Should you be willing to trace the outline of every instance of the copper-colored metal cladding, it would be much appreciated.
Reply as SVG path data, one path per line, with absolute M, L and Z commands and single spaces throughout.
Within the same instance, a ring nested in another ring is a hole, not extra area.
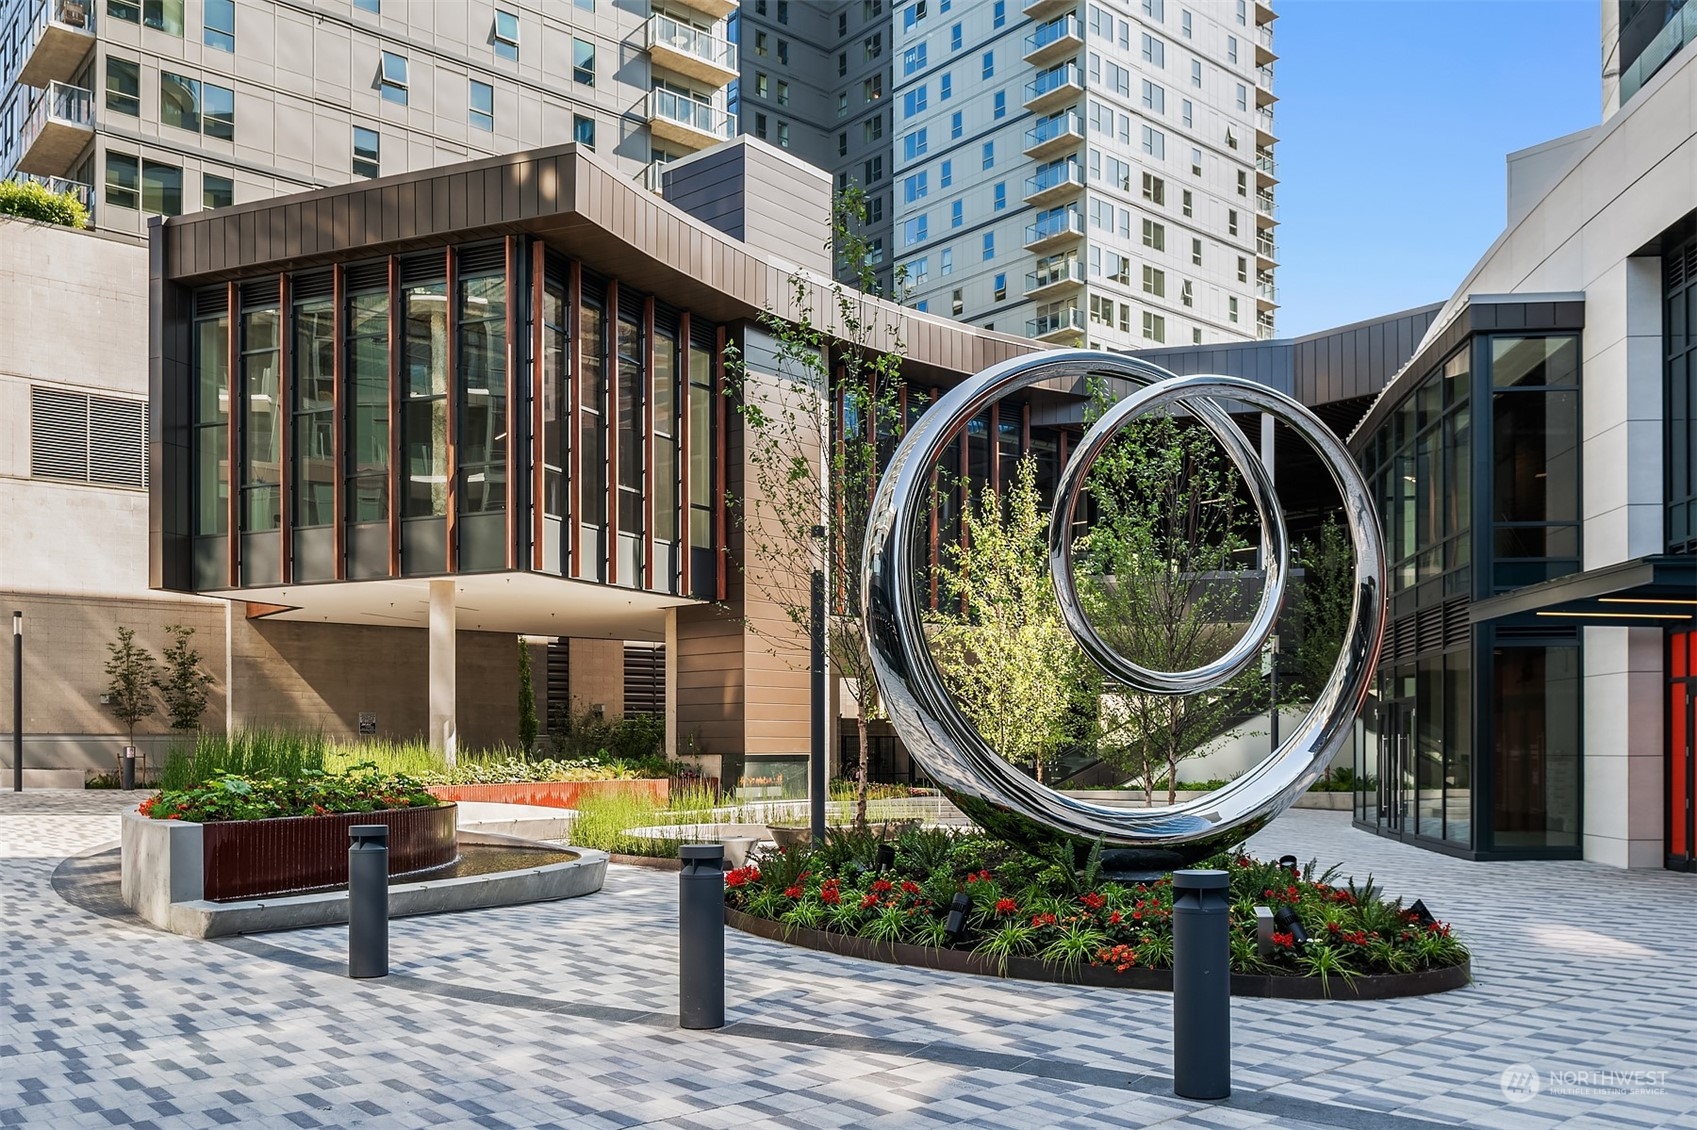
M 240 414 L 237 402 L 237 392 L 240 387 L 239 365 L 241 328 L 240 285 L 233 281 L 227 284 L 227 317 L 228 329 L 226 341 L 226 421 L 227 473 L 224 480 L 228 484 L 227 511 L 227 564 L 229 584 L 232 588 L 240 586 L 240 493 L 239 488 Z
M 278 417 L 278 527 L 280 558 L 280 581 L 286 585 L 293 582 L 292 521 L 292 498 L 291 481 L 293 476 L 292 425 L 294 403 L 292 287 L 289 272 L 279 274 L 278 379 L 278 396 L 274 409 Z
M 345 433 L 347 426 L 348 395 L 345 388 L 347 324 L 345 308 L 346 297 L 345 265 L 338 263 L 333 265 L 332 287 L 334 331 L 336 346 L 333 352 L 332 367 L 333 376 L 332 405 L 333 432 L 332 445 L 334 470 L 332 503 L 333 529 L 334 579 L 343 580 L 346 576 L 346 531 L 345 527 L 346 459 Z
M 715 355 L 713 361 L 713 385 L 715 404 L 715 464 L 721 468 L 727 467 L 727 445 L 728 415 L 727 398 L 724 394 L 724 357 L 727 340 L 726 328 L 722 325 L 717 328 Z M 730 562 L 728 527 L 726 523 L 726 491 L 716 491 L 715 505 L 714 536 L 718 548 L 715 598 L 721 601 L 727 599 Z
M 650 383 L 656 368 L 656 304 L 653 295 L 646 295 L 643 304 L 643 367 L 646 378 L 642 386 L 643 467 L 642 492 L 644 518 L 637 578 L 632 578 L 639 586 L 654 588 L 654 516 L 652 487 L 654 435 L 653 400 Z
M 546 379 L 544 359 L 546 255 L 539 245 L 533 249 L 531 279 L 532 340 L 531 345 L 531 425 L 528 449 L 532 468 L 531 495 L 531 568 L 538 571 L 544 570 L 546 474 L 544 453 L 546 449 L 544 406 L 548 392 L 542 384 Z M 509 480 L 516 478 L 509 445 Z M 556 404 L 556 424 L 564 407 Z M 509 400 L 509 416 L 513 417 L 513 401 Z M 509 303 L 509 321 L 514 317 Z
M 390 254 L 388 263 L 389 327 L 388 356 L 389 390 L 389 424 L 387 437 L 389 450 L 389 486 L 387 506 L 389 544 L 389 573 L 391 577 L 401 576 L 401 533 L 400 514 L 402 498 L 404 449 L 401 436 L 402 405 L 401 386 L 403 359 L 404 328 L 402 322 L 404 302 L 400 286 L 400 265 L 398 256 Z
M 504 396 L 508 437 L 504 449 L 504 485 L 505 565 L 508 570 L 519 568 L 517 501 L 519 438 L 528 432 L 533 449 L 528 458 L 533 465 L 540 467 L 539 431 L 517 427 L 522 401 L 517 395 L 520 356 L 517 315 L 523 290 L 519 272 L 521 237 L 509 235 L 504 242 L 505 333 Z M 533 322 L 540 326 L 540 302 L 532 306 Z M 533 509 L 540 515 L 542 497 L 538 493 Z M 532 398 L 539 404 L 541 399 L 538 394 Z
M 459 387 L 459 351 L 455 346 L 459 334 L 458 253 L 451 247 L 445 254 L 446 327 L 445 339 L 449 344 L 446 350 L 445 447 L 445 552 L 442 567 L 451 574 L 458 570 L 458 517 L 459 491 L 458 487 Z
M 430 807 L 247 821 L 221 821 L 202 824 L 204 898 L 211 900 L 230 900 L 346 884 L 349 829 L 356 824 L 386 824 L 389 828 L 389 871 L 392 876 L 444 866 L 457 858 L 456 805 L 447 804 Z
M 569 502 L 562 518 L 562 532 L 569 546 L 569 566 L 561 570 L 569 577 L 582 577 L 581 544 L 581 520 L 582 458 L 581 443 L 582 413 L 581 364 L 582 342 L 582 265 L 574 259 L 570 264 L 567 321 L 567 350 L 569 405 L 561 410 L 567 412 L 568 425 L 566 439 L 569 474 L 566 490 L 569 499 L 578 499 L 577 503 Z
M 690 313 L 684 310 L 679 317 L 679 375 L 677 395 L 677 432 L 679 489 L 678 493 L 680 561 L 679 593 L 693 597 L 692 506 L 693 495 L 690 466 L 691 398 L 694 394 L 690 359 L 692 350 L 691 336 L 692 330 Z

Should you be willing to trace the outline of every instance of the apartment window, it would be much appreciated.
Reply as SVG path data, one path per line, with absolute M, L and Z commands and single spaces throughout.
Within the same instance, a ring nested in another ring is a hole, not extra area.
M 767 33 L 762 31 L 757 31 L 755 35 L 755 50 L 757 55 L 763 57 L 769 55 L 769 38 Z
M 1099 325 L 1112 329 L 1114 324 L 1114 314 L 1115 304 L 1111 297 L 1095 295 L 1091 295 L 1089 299 L 1089 320 L 1092 324 Z
M 903 31 L 912 31 L 928 14 L 927 0 L 917 0 L 903 9 Z
M 1239 235 L 1239 213 L 1235 208 L 1228 210 L 1228 233 L 1233 236 Z
M 1229 63 L 1236 64 L 1239 60 L 1239 50 L 1238 39 L 1232 35 L 1227 35 L 1227 55 Z
M 950 131 L 951 140 L 958 140 L 964 135 L 963 112 L 958 111 L 951 114 L 951 120 Z
M 1007 205 L 1007 189 L 1006 182 L 997 182 L 993 189 L 993 211 L 1003 211 Z
M 1164 159 L 1164 133 L 1149 126 L 1145 125 L 1141 127 L 1142 152 L 1157 159 Z
M 883 133 L 883 114 L 878 113 L 865 120 L 863 124 L 863 137 L 866 142 L 873 142 L 879 140 Z
M 911 75 L 927 66 L 927 46 L 923 42 L 904 51 L 903 58 L 904 76 Z
M 1193 104 L 1190 99 L 1183 99 L 1181 105 L 1181 119 L 1182 123 L 1185 127 L 1190 128 L 1194 126 Z
M 867 223 L 878 223 L 882 221 L 884 214 L 884 198 L 880 195 L 869 198 L 867 205 Z
M 1192 336 L 1193 344 L 1203 344 L 1203 331 L 1199 326 L 1192 329 Z
M 1159 342 L 1166 341 L 1165 317 L 1149 311 L 1143 311 L 1143 336 L 1147 339 Z
M 964 202 L 957 200 L 951 203 L 951 228 L 958 228 L 964 225 Z
M 877 155 L 865 161 L 863 165 L 863 176 L 862 183 L 868 185 L 880 182 L 884 174 L 882 155 Z
M 882 76 L 880 72 L 863 81 L 863 96 L 865 101 L 869 103 L 881 99 L 882 95 Z
M 993 168 L 995 163 L 994 142 L 990 141 L 982 143 L 981 154 L 981 166 L 983 170 L 989 170 Z
M 1202 160 L 1203 156 L 1201 148 L 1193 147 L 1191 151 L 1191 170 L 1193 175 L 1200 177 L 1203 173 Z
M 135 157 L 109 151 L 106 156 L 104 201 L 108 205 L 133 209 L 139 208 L 140 171 L 139 160 Z
M 234 203 L 234 187 L 232 178 L 205 172 L 202 177 L 203 187 L 203 208 L 210 209 L 229 207 Z
M 994 276 L 993 283 L 993 301 L 1005 301 L 1007 297 L 1006 273 L 998 273 Z
M 870 61 L 881 58 L 883 47 L 882 33 L 880 32 L 863 39 L 863 52 L 865 60 Z
M 769 13 L 769 5 L 768 0 L 756 0 L 755 7 L 756 14 L 760 16 L 767 16 Z
M 1181 199 L 1181 207 L 1182 215 L 1187 218 L 1193 218 L 1194 212 L 1194 205 L 1193 194 L 1191 190 L 1182 190 Z
M 782 148 L 789 148 L 791 142 L 790 125 L 786 122 L 779 122 L 777 132 L 777 144 Z
M 1005 91 L 996 91 L 993 97 L 993 119 L 1000 119 L 1006 116 L 1007 108 Z
M 1229 126 L 1226 131 L 1225 141 L 1228 148 L 1234 150 L 1238 149 L 1238 139 L 1233 130 Z
M 179 37 L 184 35 L 184 0 L 143 0 L 142 6 L 143 22 L 145 26 Z
M 756 113 L 755 118 L 755 133 L 758 138 L 765 139 L 768 133 L 768 125 L 766 113 Z M 845 133 L 839 135 L 839 155 L 846 155 L 847 147 L 847 137 Z
M 1142 288 L 1144 292 L 1159 297 L 1165 297 L 1165 275 L 1164 270 L 1145 264 L 1142 269 Z
M 1088 208 L 1091 227 L 1111 232 L 1113 230 L 1115 209 L 1111 201 L 1104 199 L 1093 199 L 1089 201 Z
M 1193 33 L 1193 20 L 1192 13 L 1188 10 L 1181 10 L 1181 33 L 1185 39 L 1191 38 Z
M 380 13 L 380 0 L 353 0 L 353 8 L 375 13 Z
M 1165 233 L 1164 224 L 1145 218 L 1142 222 L 1142 244 L 1155 250 L 1165 250 Z
M 162 71 L 160 78 L 161 106 L 161 120 L 165 124 L 223 140 L 233 140 L 234 97 L 233 90 Z
M 1005 0 L 994 0 L 993 7 L 993 29 L 999 29 L 1005 26 L 1006 22 L 1006 5 Z
M 929 256 L 920 256 L 908 262 L 905 266 L 905 277 L 907 282 L 915 286 L 923 284 L 929 280 Z
M 956 23 L 951 27 L 950 34 L 950 51 L 957 51 L 961 49 L 963 41 L 963 28 L 961 23 Z
M 958 317 L 962 315 L 964 308 L 963 290 L 959 288 L 955 288 L 952 292 L 951 297 L 951 316 Z
M 1164 206 L 1164 193 L 1165 185 L 1164 178 L 1145 172 L 1142 176 L 1142 192 L 1143 198 L 1157 205 Z
M 520 32 L 518 16 L 514 13 L 496 9 L 492 34 L 492 45 L 494 52 L 498 57 L 510 60 L 517 60 L 519 56 L 519 44 Z
M 904 178 L 903 183 L 903 198 L 905 204 L 911 204 L 928 195 L 928 173 L 923 171 Z
M 144 160 L 141 164 L 142 196 L 142 211 L 165 216 L 181 215 L 183 210 L 182 187 L 182 169 L 176 166 Z
M 863 0 L 863 20 L 870 21 L 880 16 L 882 8 L 882 0 Z
M 377 130 L 355 125 L 352 131 L 352 169 L 355 176 L 373 178 L 380 176 L 380 138 Z
M 952 159 L 944 159 L 940 165 L 940 187 L 947 189 L 952 183 Z
M 1239 170 L 1236 175 L 1237 179 L 1237 194 L 1242 197 L 1247 197 L 1247 172 L 1244 170 Z
M 235 13 L 234 0 L 205 0 L 203 8 L 203 41 L 206 46 L 233 54 L 235 46 Z
M 769 96 L 769 76 L 763 72 L 757 72 L 754 87 L 754 95 L 762 99 L 767 99 Z
M 381 55 L 379 82 L 380 93 L 384 99 L 403 105 L 408 103 L 408 61 L 406 57 L 384 50 Z
M 953 266 L 953 254 L 951 248 L 945 248 L 940 253 L 940 275 L 947 276 L 952 274 Z
M 1246 256 L 1237 256 L 1237 277 L 1239 282 L 1248 283 L 1248 268 Z
M 147 436 L 148 406 L 146 400 L 83 394 L 34 385 L 30 390 L 31 476 L 142 490 L 147 486 Z
M 837 116 L 839 119 L 847 116 L 849 112 L 849 95 L 845 92 L 838 95 Z
M 1247 0 L 1235 0 L 1235 14 L 1236 22 L 1241 26 L 1247 26 Z
M 837 146 L 839 156 L 846 156 L 849 148 L 848 133 L 845 131 L 839 132 Z M 764 136 L 765 118 L 764 114 L 757 114 L 757 136 Z
M 989 261 L 993 259 L 995 255 L 995 241 L 993 232 L 985 232 L 982 237 L 982 260 Z
M 135 0 L 108 0 L 106 9 L 108 17 L 132 23 L 139 23 L 141 16 L 139 2 Z
M 837 23 L 838 29 L 837 33 L 839 37 L 846 37 L 848 33 L 848 15 L 846 11 L 838 12 L 838 19 Z
M 1196 88 L 1201 88 L 1203 84 L 1202 71 L 1202 64 L 1200 60 L 1192 58 L 1191 63 L 1191 78 L 1192 86 Z
M 789 61 L 789 41 L 781 38 L 777 42 L 777 56 L 778 60 L 781 65 L 788 65 Z
M 940 92 L 939 95 L 939 101 L 946 101 L 952 97 L 952 75 L 949 73 L 943 73 L 939 79 Z
M 1142 0 L 1142 10 L 1144 15 L 1155 22 L 1164 22 L 1164 0 Z
M 789 15 L 790 9 L 789 0 L 778 0 L 776 7 L 777 11 L 777 20 L 780 25 L 787 25 L 789 22 Z
M 1239 321 L 1239 299 L 1234 296 L 1228 297 L 1228 315 L 1229 321 L 1235 323 Z
M 595 150 L 596 140 L 596 123 L 594 118 L 581 115 L 574 115 L 573 122 L 573 137 L 575 142 L 591 150 Z
M 469 121 L 472 127 L 492 132 L 494 127 L 493 106 L 493 85 L 475 80 L 469 80 Z
M 1236 86 L 1236 95 L 1237 109 L 1240 111 L 1248 111 L 1247 86 L 1239 82 Z
M 1191 257 L 1193 265 L 1202 265 L 1203 261 L 1203 253 L 1202 240 L 1199 238 L 1192 238 L 1192 244 Z
M 923 83 L 903 94 L 903 116 L 904 120 L 925 111 L 928 106 L 928 84 Z
M 1142 80 L 1141 88 L 1142 96 L 1142 106 L 1158 114 L 1164 114 L 1164 88 L 1159 85 L 1148 80 Z
M 1180 301 L 1186 307 L 1193 307 L 1194 303 L 1194 286 L 1192 280 L 1181 280 Z
M 574 37 L 573 42 L 573 80 L 580 84 L 593 87 L 595 83 L 595 48 L 593 44 Z
M 928 217 L 923 214 L 903 222 L 903 246 L 910 246 L 922 242 L 928 238 Z
M 1144 32 L 1141 41 L 1141 56 L 1143 60 L 1158 68 L 1164 68 L 1164 42 Z
M 994 75 L 994 51 L 983 52 L 981 60 L 981 77 L 984 79 L 991 79 Z
M 777 84 L 777 96 L 776 101 L 779 106 L 788 106 L 790 103 L 790 85 L 785 81 L 779 81 Z
M 846 76 L 848 68 L 847 56 L 847 52 L 839 52 L 838 57 L 838 73 L 839 77 Z
M 106 63 L 106 108 L 115 112 L 139 117 L 140 101 L 140 71 L 139 62 L 108 56 Z
M 906 134 L 903 138 L 904 159 L 911 161 L 925 154 L 928 149 L 928 129 L 922 128 Z

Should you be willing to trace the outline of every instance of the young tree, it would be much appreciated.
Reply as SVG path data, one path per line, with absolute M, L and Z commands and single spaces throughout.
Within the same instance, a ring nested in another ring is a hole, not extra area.
M 1086 660 L 1062 620 L 1049 569 L 1047 549 L 1048 513 L 1041 505 L 1035 482 L 1035 462 L 1029 455 L 1020 461 L 1012 486 L 1001 499 L 985 484 L 978 505 L 963 514 L 966 538 L 947 549 L 937 571 L 944 607 L 962 611 L 945 613 L 932 645 L 943 676 L 968 718 L 995 753 L 1013 764 L 1030 764 L 1039 782 L 1068 737 L 1069 714 Z
M 1144 667 L 1166 671 L 1189 670 L 1224 653 L 1240 633 L 1254 602 L 1253 580 L 1240 558 L 1249 543 L 1242 531 L 1254 513 L 1242 495 L 1238 474 L 1205 428 L 1164 414 L 1149 414 L 1131 423 L 1104 451 L 1087 478 L 1097 510 L 1076 551 L 1081 599 L 1103 638 L 1121 654 Z M 1159 779 L 1166 778 L 1168 804 L 1174 802 L 1180 762 L 1209 753 L 1225 741 L 1231 723 L 1255 702 L 1263 684 L 1259 667 L 1252 667 L 1220 688 L 1190 695 L 1160 695 L 1110 687 L 1103 704 L 1103 757 L 1140 781 L 1150 802 Z
M 527 756 L 534 753 L 539 731 L 529 647 L 524 637 L 520 636 L 517 641 L 518 647 L 518 674 L 519 744 Z
M 209 686 L 213 680 L 211 675 L 202 668 L 199 654 L 189 642 L 195 633 L 195 628 L 173 623 L 166 629 L 173 639 L 163 653 L 163 671 L 150 681 L 161 692 L 172 729 L 198 732 L 207 704 Z
M 1305 539 L 1297 548 L 1297 558 L 1305 573 L 1296 601 L 1301 631 L 1295 654 L 1297 673 L 1296 685 L 1291 688 L 1292 696 L 1310 699 L 1323 687 L 1335 667 L 1349 624 L 1354 598 L 1354 554 L 1347 532 L 1335 517 L 1328 517 L 1315 538 Z
M 825 654 L 834 676 L 853 681 L 860 754 L 856 777 L 856 825 L 865 824 L 868 789 L 868 721 L 881 715 L 877 687 L 861 629 L 859 575 L 866 525 L 883 455 L 887 455 L 904 429 L 899 397 L 901 363 L 906 351 L 898 322 L 868 299 L 881 291 L 869 241 L 860 231 L 868 216 L 865 194 L 854 185 L 833 200 L 832 243 L 836 260 L 853 285 L 797 272 L 788 279 L 788 309 L 765 311 L 758 323 L 771 342 L 773 375 L 751 372 L 747 357 L 728 355 L 726 390 L 747 430 L 744 498 L 729 498 L 744 538 L 743 574 L 750 593 L 778 609 L 783 626 L 763 636 L 775 652 L 800 669 L 808 666 L 811 611 L 809 577 L 816 567 L 824 571 L 828 608 Z M 898 270 L 894 300 L 901 301 L 906 279 Z
M 108 645 L 110 656 L 104 668 L 110 679 L 107 690 L 112 712 L 126 726 L 129 746 L 134 746 L 136 724 L 157 712 L 152 692 L 157 664 L 152 653 L 134 643 L 134 630 L 127 627 L 118 627 L 116 640 Z

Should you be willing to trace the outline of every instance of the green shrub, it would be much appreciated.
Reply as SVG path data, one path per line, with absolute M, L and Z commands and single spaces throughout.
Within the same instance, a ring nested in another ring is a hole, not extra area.
M 84 204 L 72 192 L 54 193 L 37 181 L 0 181 L 0 214 L 80 229 L 88 227 L 89 212 Z
M 139 806 L 141 813 L 154 819 L 173 819 L 199 823 L 340 814 L 436 806 L 439 802 L 426 791 L 421 783 L 405 776 L 379 773 L 367 766 L 361 772 L 344 775 L 309 773 L 293 778 L 254 779 L 227 775 L 183 789 L 162 791 Z

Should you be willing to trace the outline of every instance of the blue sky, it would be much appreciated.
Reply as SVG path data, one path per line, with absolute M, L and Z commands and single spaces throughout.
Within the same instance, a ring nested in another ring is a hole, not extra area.
M 1275 73 L 1279 219 L 1278 335 L 1294 336 L 1446 298 L 1503 228 L 1506 153 L 1595 124 L 1601 116 L 1598 0 L 1452 0 L 1275 0 Z

